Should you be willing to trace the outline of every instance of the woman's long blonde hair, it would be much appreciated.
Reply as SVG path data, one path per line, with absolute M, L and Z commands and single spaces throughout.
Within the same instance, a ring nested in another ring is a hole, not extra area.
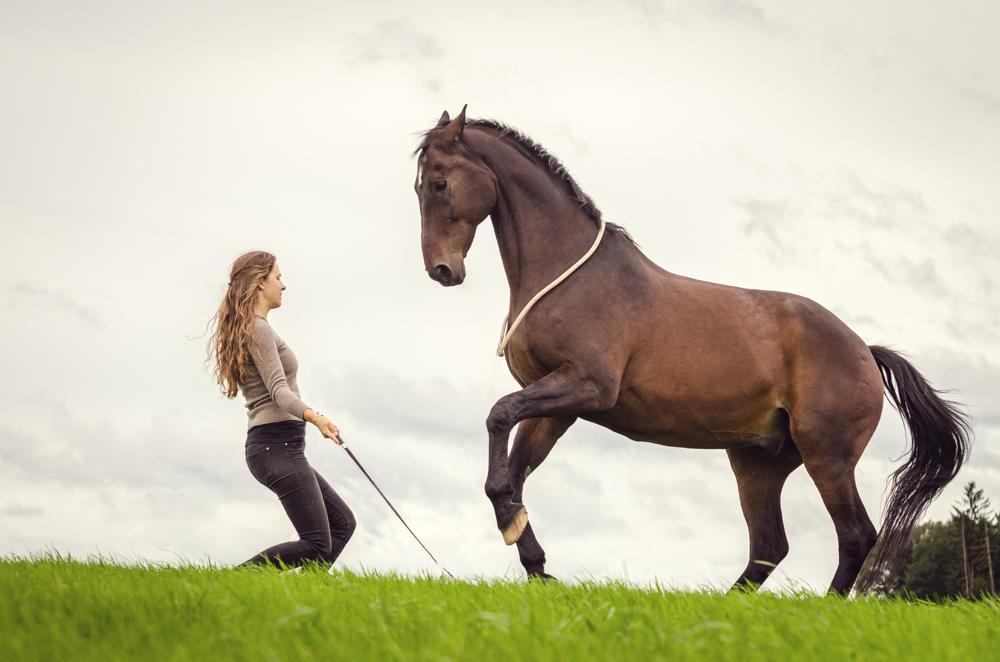
M 215 378 L 226 398 L 234 398 L 239 392 L 239 386 L 245 378 L 244 373 L 254 332 L 255 305 L 258 299 L 259 284 L 268 276 L 276 261 L 275 255 L 262 251 L 251 251 L 238 257 L 231 266 L 228 287 L 216 313 L 210 321 L 214 328 L 208 343 L 208 355 L 206 362 L 215 359 Z

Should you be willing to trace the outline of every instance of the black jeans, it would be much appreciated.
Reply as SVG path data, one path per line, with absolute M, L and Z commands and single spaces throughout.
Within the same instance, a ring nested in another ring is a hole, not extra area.
M 247 465 L 255 478 L 278 496 L 300 539 L 271 546 L 247 561 L 243 565 L 275 563 L 278 559 L 287 566 L 297 566 L 309 561 L 333 562 L 345 547 L 357 526 L 353 513 L 322 476 L 310 466 L 304 455 L 306 422 L 302 421 L 281 421 L 252 427 L 248 432 L 245 450 Z

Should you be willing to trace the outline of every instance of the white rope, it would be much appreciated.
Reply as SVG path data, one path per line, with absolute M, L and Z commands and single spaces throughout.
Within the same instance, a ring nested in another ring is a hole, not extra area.
M 502 329 L 502 336 L 497 349 L 497 357 L 503 357 L 511 337 L 529 311 L 542 297 L 561 283 L 586 262 L 596 251 L 601 241 L 605 231 L 605 221 L 602 217 L 598 234 L 593 244 L 584 256 L 533 297 L 520 312 L 508 329 L 507 326 L 509 315 L 505 317 Z

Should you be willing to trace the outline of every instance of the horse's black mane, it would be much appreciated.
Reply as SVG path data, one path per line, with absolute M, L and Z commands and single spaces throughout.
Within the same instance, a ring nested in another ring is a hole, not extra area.
M 518 129 L 492 119 L 466 119 L 466 126 L 489 128 L 514 141 L 546 166 L 550 172 L 561 179 L 568 187 L 572 198 L 578 202 L 582 210 L 598 224 L 602 218 L 602 213 L 590 196 L 583 191 L 559 159 Z M 415 155 L 424 151 L 444 128 L 443 126 L 436 126 L 423 133 L 420 144 L 414 152 Z M 607 221 L 606 232 L 620 236 L 635 246 L 635 241 L 624 227 Z

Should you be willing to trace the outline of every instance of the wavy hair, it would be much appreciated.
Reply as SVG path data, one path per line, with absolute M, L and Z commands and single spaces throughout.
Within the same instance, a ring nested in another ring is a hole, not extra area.
M 225 397 L 234 398 L 239 392 L 239 386 L 245 378 L 245 368 L 250 356 L 250 347 L 253 336 L 255 310 L 258 294 L 258 285 L 268 276 L 276 261 L 275 255 L 264 251 L 251 251 L 238 257 L 231 266 L 227 290 L 215 314 L 209 322 L 214 328 L 208 342 L 206 363 L 215 359 L 215 379 Z

